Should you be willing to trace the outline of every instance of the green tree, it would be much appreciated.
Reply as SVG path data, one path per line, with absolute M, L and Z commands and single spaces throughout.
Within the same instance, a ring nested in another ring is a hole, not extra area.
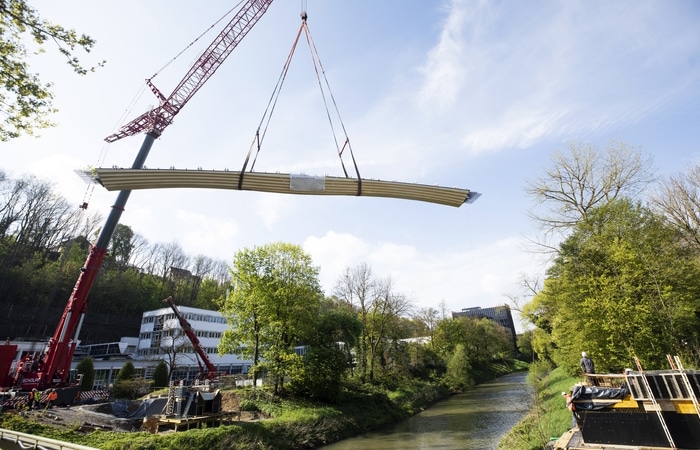
M 145 380 L 136 377 L 136 371 L 133 363 L 129 360 L 127 360 L 117 374 L 116 378 L 111 390 L 112 395 L 116 398 L 120 399 L 124 398 L 129 399 L 135 399 L 141 391 L 146 387 Z
M 406 345 L 406 351 L 404 354 L 404 364 L 408 370 L 411 376 L 428 380 L 431 375 L 440 374 L 442 368 L 438 363 L 439 359 L 431 344 L 427 344 L 416 342 L 411 342 Z
M 536 360 L 536 354 L 534 350 L 534 346 L 533 342 L 534 340 L 535 330 L 528 330 L 524 332 L 519 334 L 516 339 L 518 351 L 520 353 L 519 358 L 522 358 L 523 360 L 531 362 Z
M 504 361 L 513 358 L 515 349 L 511 338 L 505 327 L 504 327 L 492 320 L 483 317 L 482 319 L 469 321 L 465 325 L 471 325 L 467 340 L 469 345 L 468 349 L 474 354 L 476 363 L 481 370 L 487 370 L 491 361 L 498 360 Z
M 88 357 L 84 357 L 77 365 L 76 368 L 77 373 L 82 375 L 82 378 L 80 386 L 81 391 L 89 391 L 93 389 L 95 377 L 94 363 L 92 358 Z
M 640 205 L 624 199 L 608 203 L 590 211 L 589 215 L 561 245 L 559 255 L 550 269 L 542 291 L 538 293 L 525 312 L 534 324 L 550 331 L 552 359 L 573 374 L 577 371 L 580 352 L 585 350 L 595 357 L 597 371 L 618 371 L 630 365 L 636 355 L 647 368 L 657 368 L 665 365 L 665 354 L 677 354 L 689 357 L 697 353 L 700 287 L 695 253 L 680 240 L 677 230 L 667 225 L 663 219 Z
M 447 385 L 451 390 L 458 391 L 470 386 L 474 384 L 474 380 L 470 376 L 471 363 L 466 351 L 464 344 L 460 343 L 456 344 L 454 352 L 449 358 L 447 362 L 447 368 L 445 376 L 445 381 Z
M 117 224 L 111 240 L 110 252 L 109 257 L 119 270 L 123 271 L 128 267 L 132 252 L 134 248 L 134 233 L 130 226 L 122 224 Z
M 364 262 L 353 267 L 347 267 L 344 272 L 337 281 L 334 290 L 336 297 L 356 310 L 360 319 L 362 326 L 362 332 L 356 350 L 357 369 L 355 374 L 360 377 L 361 382 L 366 382 L 368 373 L 368 323 L 373 299 L 375 296 L 376 284 L 376 280 L 369 265 Z
M 383 352 L 383 348 L 389 347 L 391 343 L 389 337 L 390 333 L 403 315 L 409 313 L 411 305 L 409 301 L 404 295 L 394 292 L 391 278 L 377 283 L 378 289 L 369 309 L 364 329 L 367 338 L 368 348 L 367 354 L 369 370 L 369 380 L 373 380 L 375 376 L 375 368 L 377 363 Z
M 127 360 L 117 374 L 115 381 L 117 383 L 121 381 L 132 380 L 136 375 L 136 371 L 133 362 L 129 360 Z
M 427 308 L 421 308 L 415 316 L 414 315 L 414 320 L 419 321 L 423 326 L 423 328 L 427 334 L 426 335 L 430 337 L 430 345 L 434 348 L 433 344 L 433 340 L 435 332 L 436 327 L 440 320 L 440 312 L 436 309 L 432 307 Z
M 388 345 L 389 334 L 396 329 L 403 315 L 407 315 L 411 308 L 411 302 L 403 295 L 394 291 L 391 278 L 380 280 L 373 275 L 371 267 L 364 262 L 356 266 L 347 268 L 344 273 L 336 282 L 335 291 L 336 297 L 356 309 L 362 324 L 362 331 L 358 345 L 356 355 L 358 367 L 357 371 L 361 381 L 374 380 L 376 366 L 384 347 Z
M 164 360 L 159 361 L 154 370 L 153 377 L 153 384 L 155 388 L 160 388 L 168 386 L 169 375 L 169 371 L 167 363 Z
M 462 324 L 462 320 L 449 318 L 438 321 L 435 331 L 433 340 L 435 349 L 439 356 L 446 360 L 455 350 L 455 348 L 458 343 L 466 341 L 466 331 Z
M 460 317 L 453 319 L 444 319 L 438 323 L 435 331 L 434 346 L 436 352 L 448 366 L 460 347 L 464 353 L 458 357 L 466 360 L 465 367 L 469 367 L 469 381 L 482 380 L 491 375 L 490 367 L 491 361 L 511 359 L 514 351 L 511 338 L 505 328 L 488 318 L 477 319 L 468 317 Z M 454 384 L 454 379 L 449 382 Z M 446 374 L 446 378 L 452 376 Z
M 275 243 L 240 251 L 234 257 L 231 273 L 235 288 L 222 302 L 221 309 L 231 328 L 225 331 L 219 346 L 219 353 L 238 353 L 253 360 L 253 379 L 257 378 L 258 370 L 264 367 L 273 379 L 276 393 L 283 388 L 283 380 L 286 373 L 301 367 L 301 357 L 295 353 L 295 346 L 307 340 L 313 328 L 323 296 L 318 279 L 319 269 L 312 265 L 312 260 L 299 246 L 286 243 Z
M 315 326 L 307 339 L 307 351 L 303 358 L 303 370 L 292 380 L 295 391 L 303 396 L 321 401 L 334 403 L 339 400 L 343 381 L 352 365 L 352 356 L 350 351 L 356 344 L 362 329 L 361 323 L 357 316 L 348 305 L 333 299 L 325 299 L 315 320 Z
M 87 35 L 79 35 L 74 29 L 66 29 L 41 18 L 35 9 L 28 5 L 25 0 L 5 0 L 0 2 L 0 112 L 4 119 L 0 125 L 0 141 L 6 141 L 17 137 L 24 133 L 33 135 L 35 128 L 45 128 L 53 125 L 47 118 L 49 114 L 55 112 L 52 103 L 53 96 L 50 83 L 44 84 L 37 75 L 30 72 L 27 56 L 28 52 L 25 43 L 30 38 L 38 48 L 40 53 L 45 51 L 44 45 L 48 41 L 57 44 L 57 50 L 67 58 L 67 62 L 76 73 L 83 75 L 95 69 L 83 67 L 74 52 L 79 48 L 89 53 L 96 42 Z M 105 62 L 99 62 L 100 67 Z
M 210 277 L 206 277 L 199 286 L 196 302 L 193 306 L 199 308 L 212 310 L 217 309 L 217 301 L 219 301 L 225 296 L 227 289 L 231 288 L 230 284 L 223 284 L 216 280 Z
M 661 180 L 660 186 L 651 194 L 651 203 L 671 224 L 677 228 L 685 241 L 691 246 L 700 250 L 700 163 L 696 163 L 679 174 L 670 176 Z
M 652 158 L 621 142 L 610 142 L 603 150 L 582 142 L 571 142 L 566 151 L 556 151 L 552 157 L 552 165 L 534 180 L 529 180 L 526 189 L 535 206 L 528 215 L 543 229 L 542 244 L 547 245 L 547 239 L 559 233 L 567 233 L 588 216 L 591 209 L 619 198 L 635 198 L 653 179 Z

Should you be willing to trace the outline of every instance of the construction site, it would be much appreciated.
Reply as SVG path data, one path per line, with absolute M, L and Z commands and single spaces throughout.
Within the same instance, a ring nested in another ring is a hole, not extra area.
M 94 168 L 82 173 L 91 186 L 100 185 L 109 190 L 118 191 L 118 195 L 106 220 L 89 251 L 70 296 L 52 334 L 46 333 L 45 345 L 31 355 L 24 355 L 9 335 L 5 344 L 0 346 L 0 388 L 4 388 L 2 406 L 53 425 L 69 425 L 83 430 L 146 431 L 153 433 L 172 432 L 239 421 L 261 420 L 256 414 L 241 411 L 235 393 L 226 393 L 226 375 L 210 359 L 191 326 L 170 297 L 166 299 L 197 354 L 202 376 L 192 385 L 173 380 L 166 393 L 136 401 L 112 400 L 109 392 L 80 391 L 81 380 L 73 365 L 88 307 L 90 291 L 107 257 L 114 233 L 133 190 L 182 188 L 229 189 L 296 195 L 374 197 L 405 199 L 456 207 L 473 202 L 481 195 L 469 189 L 363 178 L 334 101 L 330 102 L 323 96 L 329 115 L 335 115 L 344 136 L 336 136 L 332 119 L 330 123 L 343 176 L 315 176 L 259 172 L 253 170 L 265 133 L 257 135 L 244 160 L 240 171 L 191 171 L 174 169 L 152 172 L 144 166 L 152 146 L 173 122 L 176 115 L 205 84 L 267 11 L 273 0 L 246 0 L 195 62 L 170 94 L 162 93 L 151 77 L 145 82 L 159 104 L 123 125 L 104 140 L 110 144 L 128 137 L 143 134 L 143 141 L 130 168 Z M 283 73 L 287 70 L 300 35 L 311 41 L 304 10 L 298 34 Z M 323 71 L 316 71 L 319 85 L 327 87 L 331 99 L 329 85 Z M 34 391 L 57 396 L 35 402 Z M 311 44 L 313 67 L 320 67 L 320 59 Z M 281 85 L 275 88 L 271 103 L 276 101 Z M 162 336 L 162 330 L 154 330 L 153 339 Z M 88 209 L 85 201 L 79 208 Z M 266 111 L 265 124 L 270 119 Z M 270 116 L 274 108 L 268 108 Z
M 241 411 L 238 397 L 233 389 L 219 389 L 218 385 L 207 382 L 191 386 L 171 385 L 166 394 L 158 394 L 150 395 L 139 400 L 111 400 L 107 398 L 97 398 L 85 400 L 76 405 L 48 407 L 45 403 L 30 410 L 26 409 L 26 399 L 18 398 L 14 405 L 16 412 L 36 421 L 55 427 L 69 427 L 87 433 L 95 430 L 125 432 L 146 431 L 154 434 L 183 431 L 204 426 L 213 427 L 234 423 L 259 421 L 266 417 L 258 411 Z M 227 384 L 234 381 L 228 379 Z

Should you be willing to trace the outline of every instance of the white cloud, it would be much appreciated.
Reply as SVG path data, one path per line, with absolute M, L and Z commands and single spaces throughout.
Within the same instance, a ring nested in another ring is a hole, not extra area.
M 277 207 L 282 204 L 277 196 L 271 196 L 269 197 L 261 198 L 261 201 L 256 204 L 256 213 L 261 219 L 264 225 L 269 229 L 273 227 L 275 223 L 279 221 L 280 215 Z
M 452 133 L 464 146 L 444 149 L 458 154 L 465 150 L 471 155 L 514 149 L 527 149 L 545 140 L 569 138 L 573 135 L 604 132 L 636 123 L 659 108 L 668 107 L 670 102 L 679 100 L 678 92 L 687 92 L 687 85 L 700 81 L 700 67 L 688 70 L 700 41 L 700 32 L 686 24 L 676 28 L 671 23 L 687 21 L 679 4 L 666 5 L 657 2 L 601 4 L 574 2 L 542 4 L 523 3 L 506 5 L 490 2 L 470 2 L 452 0 L 447 3 L 446 14 L 437 43 L 426 55 L 421 74 L 418 114 L 427 117 L 434 115 L 421 134 Z
M 31 173 L 41 179 L 45 180 L 49 180 L 55 184 L 57 192 L 67 196 L 69 201 L 75 201 L 78 205 L 78 200 L 82 198 L 88 186 L 74 171 L 77 169 L 83 169 L 86 167 L 84 162 L 77 158 L 63 154 L 53 153 L 37 159 L 32 160 L 28 168 Z M 57 174 L 71 174 L 74 176 L 57 176 Z M 16 173 L 15 176 L 19 176 L 26 175 L 26 173 Z M 30 154 L 25 156 L 31 158 Z
M 411 245 L 384 242 L 370 243 L 354 235 L 329 232 L 325 236 L 308 238 L 302 247 L 312 256 L 314 263 L 322 267 L 321 282 L 327 294 L 331 294 L 332 287 L 345 268 L 365 262 L 371 267 L 375 276 L 382 278 L 391 275 L 396 291 L 404 293 L 415 302 L 417 308 L 436 307 L 443 299 L 449 309 L 458 310 L 475 305 L 485 307 L 508 303 L 507 294 L 518 294 L 518 283 L 523 267 L 535 268 L 531 256 L 522 252 L 523 240 L 519 238 L 507 238 L 475 248 L 464 248 L 457 245 L 451 249 L 436 251 L 432 249 L 421 250 Z
M 359 238 L 350 234 L 329 231 L 322 237 L 310 236 L 305 241 L 302 246 L 306 252 L 310 254 L 315 264 L 321 267 L 320 281 L 328 296 L 330 295 L 337 279 L 343 272 L 346 267 L 351 267 L 364 261 L 367 254 L 371 251 L 371 247 Z
M 232 219 L 218 219 L 211 216 L 180 209 L 175 212 L 178 227 L 183 231 L 178 240 L 186 251 L 193 256 L 196 254 L 204 254 L 209 256 L 220 255 L 222 248 L 232 248 L 236 237 L 239 231 L 239 226 L 236 220 Z
M 440 106 L 450 106 L 457 100 L 457 95 L 464 82 L 465 74 L 469 61 L 465 57 L 463 36 L 469 22 L 474 16 L 474 11 L 468 9 L 469 5 L 464 0 L 453 0 L 449 6 L 449 10 L 438 43 L 428 54 L 427 62 L 422 70 L 426 77 L 419 95 L 420 106 L 427 106 L 431 103 L 436 103 Z

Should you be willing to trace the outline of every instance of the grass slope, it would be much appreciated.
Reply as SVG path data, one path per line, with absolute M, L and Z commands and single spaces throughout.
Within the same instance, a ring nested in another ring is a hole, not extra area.
M 548 366 L 544 365 L 533 364 L 528 375 L 528 383 L 533 387 L 530 413 L 503 438 L 499 445 L 499 449 L 506 450 L 541 450 L 550 440 L 558 438 L 571 427 L 571 412 L 567 409 L 561 392 L 567 391 L 576 383 L 581 381 L 577 378 L 568 376 L 559 368 L 550 371 Z

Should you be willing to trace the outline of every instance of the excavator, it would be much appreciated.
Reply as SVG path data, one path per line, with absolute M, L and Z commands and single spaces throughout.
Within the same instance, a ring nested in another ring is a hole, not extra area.
M 202 347 L 198 338 L 193 330 L 191 325 L 181 313 L 171 296 L 170 296 L 162 301 L 167 302 L 173 311 L 179 322 L 182 329 L 191 342 L 194 349 L 198 356 L 197 360 L 200 370 L 199 379 L 207 379 L 211 381 L 217 380 L 221 375 L 225 375 L 225 373 L 219 372 L 217 368 L 213 363 L 206 352 Z
M 58 404 L 69 404 L 76 398 L 78 381 L 70 376 L 70 367 L 88 306 L 88 296 L 94 281 L 98 274 L 108 250 L 108 246 L 132 190 L 121 190 L 118 195 L 115 203 L 95 243 L 91 248 L 57 327 L 41 355 L 36 358 L 19 361 L 15 373 L 8 373 L 16 355 L 17 346 L 8 341 L 0 345 L 0 379 L 2 386 L 27 391 L 34 389 L 58 388 L 59 396 Z M 174 118 L 214 73 L 265 13 L 274 0 L 245 0 L 229 22 L 194 63 L 170 95 L 166 97 L 153 83 L 150 78 L 145 81 L 159 101 L 159 105 L 122 126 L 117 132 L 104 139 L 110 143 L 145 131 L 145 138 L 132 165 L 132 169 L 142 169 L 154 142 L 172 122 Z

